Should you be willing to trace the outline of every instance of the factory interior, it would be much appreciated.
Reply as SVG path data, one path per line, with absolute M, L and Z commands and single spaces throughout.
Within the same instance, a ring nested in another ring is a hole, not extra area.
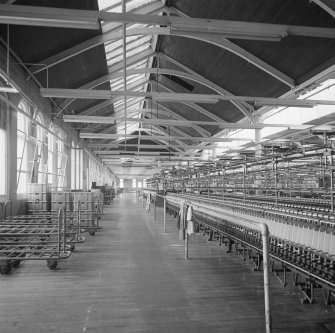
M 188 333 L 227 332 L 335 333 L 335 121 L 335 0 L 0 0 L 0 332 Z

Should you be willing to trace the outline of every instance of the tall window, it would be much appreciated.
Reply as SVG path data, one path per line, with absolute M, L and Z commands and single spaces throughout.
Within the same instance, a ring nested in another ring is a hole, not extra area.
M 74 145 L 74 144 L 72 141 L 71 148 L 72 146 L 71 151 L 71 189 L 75 189 L 76 187 L 76 151 Z
M 7 139 L 6 124 L 7 112 L 7 108 L 6 104 L 2 101 L 0 101 L 0 196 L 3 195 L 7 194 L 7 156 L 6 158 L 7 152 L 7 148 L 8 144 Z
M 65 146 L 63 140 L 63 135 L 60 131 L 59 134 L 59 139 L 58 137 L 56 141 L 57 143 L 57 184 L 58 190 L 62 190 L 62 189 L 66 184 L 66 174 L 67 156 L 65 153 Z
M 122 179 L 120 179 L 119 183 L 119 187 L 122 188 L 124 187 L 124 180 Z
M 83 185 L 83 152 L 81 148 L 80 150 L 78 146 L 77 145 L 76 154 L 76 189 L 82 189 Z
M 20 112 L 18 112 L 17 115 L 17 193 L 23 193 L 27 192 L 27 184 L 29 180 L 28 173 L 28 128 L 29 120 L 27 116 Z M 28 114 L 28 108 L 24 102 L 20 102 L 18 107 Z
M 48 169 L 48 183 L 52 185 L 53 183 L 54 176 L 55 172 L 54 167 L 54 144 L 55 144 L 54 140 L 54 136 L 53 134 L 49 132 L 48 133 L 48 163 L 47 161 Z M 54 129 L 52 125 L 50 125 L 49 128 L 50 131 L 53 132 Z
M 132 183 L 132 187 L 135 188 L 137 187 L 137 183 L 136 179 L 133 179 Z
M 36 125 L 36 136 L 38 148 L 38 183 L 42 184 L 46 184 L 47 182 L 48 170 L 48 135 L 47 133 L 42 126 L 38 125 Z M 36 120 L 40 123 L 42 123 L 42 119 L 38 116 Z
M 4 129 L 0 128 L 0 195 L 5 195 L 6 193 L 6 170 L 7 172 L 6 163 L 7 159 L 6 158 L 6 149 L 7 143 L 6 136 L 6 132 Z
M 42 177 L 41 174 L 43 171 L 43 166 L 44 160 L 43 151 L 44 129 L 37 123 L 42 123 L 41 117 L 37 116 L 36 118 L 37 124 L 32 124 L 32 135 L 35 139 L 31 141 L 31 153 L 30 155 L 32 160 L 31 177 L 31 182 L 35 183 L 37 182 L 41 183 L 45 183 L 45 177 Z
M 83 151 L 77 146 L 75 149 L 73 144 L 72 142 L 71 157 L 71 188 L 74 189 L 82 189 L 83 185 Z

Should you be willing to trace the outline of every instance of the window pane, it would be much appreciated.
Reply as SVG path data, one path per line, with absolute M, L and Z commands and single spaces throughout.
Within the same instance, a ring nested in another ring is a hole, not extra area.
M 76 187 L 76 153 L 75 149 L 71 149 L 71 189 L 75 189 Z
M 26 186 L 28 178 L 28 152 L 27 154 L 28 148 L 28 128 L 29 120 L 23 113 L 19 112 L 17 114 L 17 193 L 26 193 Z M 27 108 L 25 104 L 21 102 L 18 107 L 27 113 Z

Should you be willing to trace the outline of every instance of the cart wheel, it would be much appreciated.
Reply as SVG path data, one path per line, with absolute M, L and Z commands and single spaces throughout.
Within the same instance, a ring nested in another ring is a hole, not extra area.
M 20 264 L 21 261 L 17 259 L 12 260 L 10 262 L 10 266 L 13 268 L 17 268 Z
M 3 275 L 4 274 L 8 275 L 9 274 L 11 270 L 11 266 L 9 261 L 7 261 L 0 264 L 0 273 Z
M 55 270 L 57 266 L 58 263 L 57 260 L 49 259 L 51 260 L 47 260 L 47 267 L 51 270 Z
M 92 236 L 96 235 L 95 234 L 95 230 L 89 230 L 89 234 Z

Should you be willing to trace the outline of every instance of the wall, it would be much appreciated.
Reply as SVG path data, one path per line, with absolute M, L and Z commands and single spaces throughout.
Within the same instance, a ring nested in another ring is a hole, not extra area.
M 22 67 L 14 64 L 18 62 L 16 58 L 10 57 L 9 78 L 21 92 L 18 94 L 9 93 L 11 94 L 0 93 L 1 97 L 6 99 L 17 107 L 23 98 L 27 102 L 32 113 L 37 112 L 43 120 L 43 124 L 47 129 L 52 121 L 56 127 L 61 129 L 66 135 L 64 152 L 68 154 L 68 161 L 65 173 L 67 188 L 71 187 L 71 168 L 70 164 L 71 160 L 70 156 L 71 144 L 72 142 L 84 151 L 83 158 L 83 172 L 82 189 L 87 190 L 87 185 L 96 179 L 90 179 L 88 171 L 89 165 L 89 160 L 88 153 L 80 141 L 76 131 L 58 119 L 51 120 L 53 105 L 50 99 L 43 98 L 39 92 L 39 88 L 32 78 L 29 77 Z M 5 106 L 7 114 L 7 180 L 7 194 L 4 196 L 0 196 L 0 203 L 10 199 L 13 204 L 13 214 L 25 213 L 26 207 L 26 199 L 17 193 L 16 189 L 17 184 L 17 111 L 7 103 L 3 105 Z M 0 72 L 3 76 L 7 76 L 6 63 L 7 65 L 6 50 L 2 47 L 0 47 Z M 29 152 L 28 160 L 32 161 L 34 153 L 31 149 Z M 106 178 L 111 177 L 110 183 L 117 178 L 109 172 Z M 54 165 L 57 171 L 57 160 L 55 157 Z M 91 158 L 95 158 L 100 165 L 102 165 L 98 159 L 90 154 Z

